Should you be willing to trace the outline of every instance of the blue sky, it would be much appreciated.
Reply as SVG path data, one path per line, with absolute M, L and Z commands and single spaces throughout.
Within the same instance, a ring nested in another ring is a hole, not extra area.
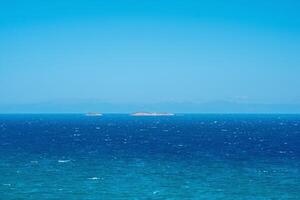
M 202 102 L 221 101 L 272 104 L 300 104 L 300 55 L 300 2 L 295 0 L 276 1 L 218 0 L 202 1 L 191 0 L 179 1 L 175 0 L 147 1 L 122 0 L 108 1 L 85 1 L 81 0 L 65 1 L 16 0 L 6 1 L 0 0 L 0 105 L 67 101 L 71 102 L 82 101 L 94 101 L 114 103 Z

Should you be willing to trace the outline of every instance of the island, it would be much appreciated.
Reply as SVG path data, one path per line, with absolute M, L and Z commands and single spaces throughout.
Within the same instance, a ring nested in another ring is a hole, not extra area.
M 89 112 L 84 115 L 88 116 L 92 116 L 93 117 L 98 116 L 102 116 L 103 114 L 96 112 Z
M 160 112 L 136 112 L 129 115 L 134 116 L 172 116 L 176 115 L 174 113 Z

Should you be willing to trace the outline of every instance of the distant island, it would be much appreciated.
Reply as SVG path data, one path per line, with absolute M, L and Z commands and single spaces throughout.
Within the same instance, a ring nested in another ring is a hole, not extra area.
M 89 112 L 84 115 L 88 116 L 102 116 L 103 114 L 96 112 Z
M 174 113 L 158 112 L 135 112 L 137 113 L 132 113 L 131 116 L 172 116 L 176 115 Z

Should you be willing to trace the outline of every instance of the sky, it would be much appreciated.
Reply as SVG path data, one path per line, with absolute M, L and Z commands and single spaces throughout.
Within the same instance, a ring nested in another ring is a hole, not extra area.
M 0 0 L 0 108 L 10 105 L 70 102 L 98 102 L 130 104 L 177 103 L 231 102 L 251 104 L 271 104 L 300 105 L 300 11 L 300 1 L 294 0 L 186 0 L 182 1 L 176 0 L 145 1 L 141 0 L 112 0 L 108 1 L 82 0 Z

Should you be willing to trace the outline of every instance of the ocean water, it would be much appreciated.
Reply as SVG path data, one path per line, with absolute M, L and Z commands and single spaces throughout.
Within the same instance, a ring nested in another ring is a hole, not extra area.
M 182 115 L 166 117 L 135 117 L 124 115 L 105 115 L 101 117 L 89 117 L 82 115 L 0 115 L 0 199 L 6 200 L 27 199 L 37 200 L 46 199 L 96 200 L 125 199 L 136 200 L 140 199 L 179 200 L 185 199 L 222 200 L 300 200 L 300 115 Z

